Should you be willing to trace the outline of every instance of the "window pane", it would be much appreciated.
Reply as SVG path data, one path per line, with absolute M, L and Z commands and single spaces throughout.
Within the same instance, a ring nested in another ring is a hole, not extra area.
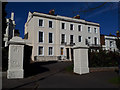
M 79 42 L 81 42 L 81 36 L 78 37 Z
M 78 25 L 78 31 L 81 31 L 81 25 Z
M 65 41 L 65 34 L 62 34 L 61 37 L 61 42 L 64 43 Z
M 70 35 L 70 43 L 73 43 L 73 35 Z
M 39 32 L 39 42 L 43 42 L 43 32 Z
M 41 19 L 39 19 L 39 26 L 43 26 L 43 20 Z
M 70 24 L 70 30 L 73 30 L 73 24 Z
M 88 27 L 88 32 L 90 32 L 90 27 Z
M 95 45 L 97 45 L 97 37 L 94 38 Z
M 49 21 L 49 28 L 52 28 L 52 21 Z
M 49 33 L 49 43 L 52 43 L 52 33 Z
M 85 39 L 85 44 L 88 45 L 88 41 L 89 40 Z
M 65 29 L 65 23 L 62 23 L 62 29 Z
M 110 47 L 111 47 L 113 42 L 111 40 L 110 43 Z
M 91 44 L 92 43 L 91 38 L 92 37 L 88 37 L 88 44 Z
M 39 55 L 43 55 L 43 47 L 39 46 Z
M 53 53 L 53 47 L 49 47 L 49 55 L 52 55 Z
M 97 29 L 95 28 L 94 27 L 94 32 L 97 33 Z

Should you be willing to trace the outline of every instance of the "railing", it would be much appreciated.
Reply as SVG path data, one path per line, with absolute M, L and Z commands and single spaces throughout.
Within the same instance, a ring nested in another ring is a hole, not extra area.
M 67 42 L 61 42 L 62 45 L 67 45 Z
M 100 47 L 100 44 L 88 44 L 88 46 L 93 47 Z
M 76 43 L 70 42 L 70 46 L 74 46 L 75 44 Z

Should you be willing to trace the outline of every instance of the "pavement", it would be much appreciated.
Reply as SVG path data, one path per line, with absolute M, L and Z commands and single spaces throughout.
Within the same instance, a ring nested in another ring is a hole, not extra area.
M 26 75 L 24 79 L 7 79 L 6 76 L 6 72 L 3 73 L 2 82 L 3 89 L 11 89 L 13 90 L 27 88 L 37 89 L 40 88 L 120 88 L 120 86 L 115 84 L 110 83 L 109 80 L 114 77 L 116 77 L 119 75 L 114 71 L 109 71 L 97 72 L 93 72 L 86 74 L 80 75 L 70 72 L 66 71 L 65 68 L 71 65 L 72 65 L 72 63 L 67 61 L 65 62 L 58 62 L 50 63 L 52 62 L 46 63 L 39 63 L 33 64 L 31 68 L 30 67 L 27 73 L 29 75 Z

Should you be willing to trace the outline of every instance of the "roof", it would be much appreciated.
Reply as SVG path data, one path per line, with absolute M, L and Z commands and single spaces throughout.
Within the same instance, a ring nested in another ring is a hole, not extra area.
M 86 21 L 82 19 L 78 19 L 70 17 L 63 16 L 57 15 L 53 15 L 41 13 L 37 12 L 33 12 L 32 14 L 31 12 L 32 16 L 34 16 L 41 17 L 53 19 L 58 20 L 66 21 L 70 22 L 79 23 L 83 24 L 88 25 L 98 26 L 99 28 L 100 24 L 92 22 Z M 27 21 L 29 21 L 28 19 Z M 31 16 L 31 18 L 32 18 L 32 17 Z
M 112 37 L 116 37 L 118 36 L 112 35 L 110 35 L 100 34 L 100 36 L 105 36 Z

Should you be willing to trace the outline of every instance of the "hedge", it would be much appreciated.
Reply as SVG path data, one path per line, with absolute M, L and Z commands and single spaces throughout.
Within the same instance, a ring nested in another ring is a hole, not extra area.
M 110 51 L 99 50 L 99 52 L 95 51 L 91 52 L 89 49 L 89 55 L 88 53 L 89 61 L 89 67 L 111 67 L 118 66 L 118 62 L 120 59 L 120 54 L 118 52 L 114 52 Z

